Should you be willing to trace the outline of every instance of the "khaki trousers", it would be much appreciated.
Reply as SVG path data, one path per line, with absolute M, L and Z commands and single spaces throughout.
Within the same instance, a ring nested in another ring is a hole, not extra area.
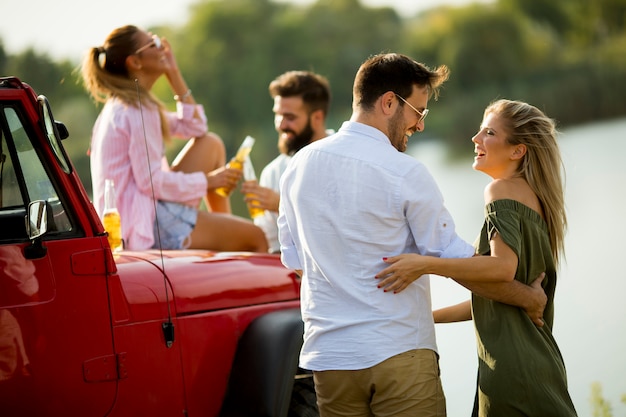
M 357 416 L 362 417 L 446 417 L 445 399 L 441 383 L 437 355 L 433 350 L 419 349 L 405 352 L 392 357 L 370 368 L 359 370 L 334 370 L 313 372 L 318 405 L 321 417 Z

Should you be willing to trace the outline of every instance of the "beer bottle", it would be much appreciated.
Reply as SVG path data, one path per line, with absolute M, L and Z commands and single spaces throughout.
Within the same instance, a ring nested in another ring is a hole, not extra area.
M 244 181 L 255 181 L 257 180 L 255 172 L 249 155 L 247 155 L 244 161 L 243 170 Z M 247 203 L 249 214 L 252 219 L 264 215 L 264 210 L 260 208 L 251 206 L 254 204 L 258 204 L 258 200 L 248 200 Z M 249 193 L 244 196 L 248 197 L 252 195 Z
M 240 146 L 236 154 L 225 166 L 229 168 L 242 169 L 244 164 L 245 158 L 249 155 L 254 144 L 255 140 L 252 136 L 246 136 L 243 142 Z M 233 187 L 220 187 L 215 190 L 215 192 L 223 197 L 228 197 L 232 193 Z
M 106 231 L 107 231 L 109 244 L 113 252 L 117 252 L 123 249 L 121 222 L 121 218 L 117 208 L 115 190 L 114 185 L 114 181 L 110 179 L 105 179 L 104 205 L 103 218 L 103 224 Z

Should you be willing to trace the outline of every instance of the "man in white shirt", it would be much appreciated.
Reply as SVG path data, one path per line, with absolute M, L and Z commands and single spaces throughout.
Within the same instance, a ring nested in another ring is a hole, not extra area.
M 302 271 L 301 305 L 305 331 L 299 366 L 313 371 L 321 416 L 359 415 L 366 416 L 445 416 L 445 400 L 440 380 L 428 276 L 421 277 L 400 294 L 379 290 L 375 276 L 385 266 L 382 257 L 411 252 L 443 257 L 470 257 L 475 249 L 456 234 L 453 220 L 446 208 L 437 185 L 423 164 L 403 153 L 412 134 L 423 130 L 429 97 L 437 96 L 439 86 L 449 77 L 445 66 L 432 70 L 401 54 L 381 54 L 367 60 L 357 72 L 353 90 L 353 115 L 337 133 L 304 148 L 294 156 L 282 177 L 280 191 L 279 236 L 283 262 L 288 268 Z
M 279 200 L 279 180 L 292 156 L 302 148 L 312 142 L 325 137 L 330 133 L 325 127 L 331 96 L 329 84 L 326 78 L 318 74 L 307 71 L 289 71 L 282 74 L 272 81 L 269 86 L 269 92 L 274 102 L 273 108 L 275 129 L 278 133 L 278 148 L 281 153 L 262 170 L 259 182 L 253 181 L 247 181 L 243 183 L 241 190 L 246 196 L 246 201 L 252 206 L 265 210 L 264 215 L 254 218 L 254 223 L 264 231 L 269 247 L 269 252 L 278 253 L 280 249 L 278 239 L 277 223 Z

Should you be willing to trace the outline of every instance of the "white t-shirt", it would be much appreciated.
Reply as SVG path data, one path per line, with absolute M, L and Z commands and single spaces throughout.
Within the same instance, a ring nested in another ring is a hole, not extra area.
M 316 371 L 336 369 L 351 370 L 368 368 L 402 352 L 421 348 L 437 350 L 431 303 L 429 276 L 422 276 L 401 293 L 393 294 L 377 288 L 376 274 L 386 266 L 381 258 L 404 253 L 414 253 L 444 257 L 471 257 L 475 249 L 456 234 L 453 220 L 444 205 L 442 196 L 434 180 L 423 164 L 394 148 L 387 137 L 377 129 L 357 122 L 345 122 L 337 134 L 311 144 L 299 151 L 292 159 L 281 178 L 281 196 L 278 224 L 283 264 L 290 269 L 302 269 L 301 308 L 305 327 L 304 342 L 300 357 L 300 367 Z
M 259 185 L 273 190 L 279 193 L 279 181 L 288 164 L 292 157 L 281 153 L 262 170 L 259 180 Z M 278 253 L 280 250 L 277 225 L 278 212 L 265 210 L 264 215 L 254 219 L 254 223 L 264 231 L 269 247 L 268 251 L 271 253 Z M 326 129 L 326 134 L 331 135 L 336 132 L 332 129 Z
M 265 167 L 262 171 L 259 180 L 259 185 L 273 190 L 279 193 L 279 184 L 280 178 L 292 157 L 285 154 L 280 154 Z M 270 210 L 265 210 L 264 215 L 255 218 L 253 222 L 264 231 L 269 247 L 268 249 L 270 253 L 274 253 L 279 252 L 280 248 L 278 237 L 277 223 L 278 213 Z

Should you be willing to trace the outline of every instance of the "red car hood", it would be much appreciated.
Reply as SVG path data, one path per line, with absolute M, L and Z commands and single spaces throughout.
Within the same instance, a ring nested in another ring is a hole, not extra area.
M 172 302 L 177 316 L 223 309 L 299 299 L 299 280 L 296 274 L 283 266 L 278 255 L 241 252 L 219 252 L 188 250 L 180 251 L 164 251 L 162 259 L 160 251 L 126 252 L 114 256 L 119 276 L 119 286 L 114 279 L 111 286 L 112 301 L 117 321 L 140 321 L 163 317 L 166 299 Z M 164 274 L 167 278 L 168 294 L 165 294 Z

